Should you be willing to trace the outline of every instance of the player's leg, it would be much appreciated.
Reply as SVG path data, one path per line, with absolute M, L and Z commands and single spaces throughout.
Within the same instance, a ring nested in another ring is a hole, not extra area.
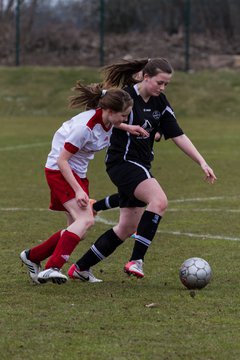
M 95 202 L 92 207 L 93 207 L 93 210 L 97 212 L 106 210 L 114 208 L 119 207 L 119 194 L 117 193 L 115 193 Z
M 46 240 L 42 243 L 28 250 L 23 250 L 20 255 L 20 257 L 23 263 L 27 266 L 29 273 L 30 276 L 34 283 L 39 283 L 37 279 L 38 275 L 41 270 L 41 266 L 40 263 L 47 258 L 52 254 L 61 236 L 62 230 L 60 230 L 54 234 L 48 239 Z
M 146 203 L 147 205 L 146 209 L 143 214 L 138 225 L 136 234 L 135 235 L 135 242 L 132 254 L 129 261 L 125 266 L 124 269 L 128 274 L 132 274 L 143 278 L 144 274 L 141 269 L 144 261 L 144 257 L 155 235 L 160 221 L 167 207 L 167 198 L 163 190 L 159 184 L 154 178 L 150 178 L 145 180 L 139 184 L 136 188 L 134 192 L 134 196 L 138 199 Z
M 77 203 L 76 199 L 74 198 L 63 204 L 70 215 L 68 218 L 70 224 L 61 236 L 55 249 L 53 253 L 47 262 L 43 271 L 38 274 L 38 281 L 44 283 L 48 281 L 52 281 L 58 283 L 64 283 L 68 278 L 59 271 L 67 261 L 77 245 L 84 237 L 88 229 L 94 224 L 94 220 L 92 212 L 90 205 L 85 208 L 80 208 Z M 72 218 L 75 221 L 71 221 Z
M 25 265 L 27 266 L 30 277 L 34 283 L 39 284 L 38 275 L 41 270 L 41 262 L 47 258 L 52 255 L 57 245 L 59 240 L 65 229 L 61 229 L 52 235 L 47 239 L 40 244 L 30 249 L 23 250 L 20 255 L 20 258 Z M 70 226 L 74 221 L 71 215 L 66 211 L 67 221 L 67 226 Z
M 87 271 L 93 266 L 103 260 L 114 252 L 124 241 L 126 239 L 136 230 L 138 222 L 141 217 L 142 213 L 142 208 L 120 208 L 120 216 L 118 225 L 102 234 L 86 253 L 74 264 L 69 269 L 68 273 L 71 278 L 79 278 L 79 273 Z

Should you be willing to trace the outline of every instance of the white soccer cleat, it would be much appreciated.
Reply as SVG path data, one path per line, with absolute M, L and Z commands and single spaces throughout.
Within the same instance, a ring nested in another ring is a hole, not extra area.
M 22 263 L 26 265 L 28 269 L 29 273 L 29 275 L 32 280 L 35 284 L 39 284 L 38 277 L 39 272 L 41 271 L 41 267 L 40 264 L 35 263 L 28 259 L 29 250 L 23 250 L 20 255 L 20 259 L 22 260 Z
M 59 285 L 64 283 L 69 279 L 63 274 L 62 274 L 60 270 L 56 268 L 50 268 L 40 272 L 38 275 L 38 279 L 39 283 L 43 284 L 50 281 L 54 283 L 55 284 L 59 284 Z
M 80 270 L 76 264 L 74 264 L 69 268 L 68 272 L 68 276 L 72 279 L 74 280 L 77 279 L 84 282 L 88 282 L 93 283 L 102 282 L 102 280 L 95 277 L 91 271 L 90 270 L 80 271 Z
M 124 271 L 129 275 L 133 275 L 137 277 L 138 278 L 142 278 L 144 277 L 143 266 L 143 262 L 140 258 L 139 260 L 133 260 L 127 263 L 124 267 Z

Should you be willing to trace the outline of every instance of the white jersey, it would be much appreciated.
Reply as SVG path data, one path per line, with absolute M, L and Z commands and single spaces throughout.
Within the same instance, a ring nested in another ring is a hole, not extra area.
M 86 111 L 77 115 L 71 119 L 63 123 L 63 125 L 55 132 L 52 142 L 52 147 L 47 159 L 46 168 L 54 170 L 59 170 L 57 163 L 60 154 L 63 148 L 72 153 L 73 155 L 68 161 L 71 168 L 73 170 L 82 178 L 86 177 L 89 161 L 94 158 L 94 153 L 101 150 L 109 145 L 109 142 L 112 131 L 112 127 L 107 129 L 102 120 L 102 112 L 101 108 L 96 110 L 92 110 Z

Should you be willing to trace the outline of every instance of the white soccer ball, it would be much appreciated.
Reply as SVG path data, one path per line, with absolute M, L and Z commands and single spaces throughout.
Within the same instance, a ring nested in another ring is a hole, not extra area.
M 195 257 L 185 260 L 181 267 L 179 271 L 179 276 L 181 281 L 183 285 L 189 289 L 201 289 L 205 287 L 210 281 L 212 276 L 212 271 L 210 266 L 207 261 L 201 258 Z

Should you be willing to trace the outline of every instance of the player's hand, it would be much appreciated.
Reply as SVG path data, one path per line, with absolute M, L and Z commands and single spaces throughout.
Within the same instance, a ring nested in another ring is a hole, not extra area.
M 210 168 L 208 164 L 204 163 L 206 164 L 202 164 L 201 167 L 205 174 L 205 180 L 209 183 L 213 184 L 217 179 L 217 178 L 214 173 L 214 171 Z
M 84 208 L 88 206 L 89 202 L 89 198 L 87 194 L 83 191 L 81 190 L 75 193 L 77 194 L 75 196 L 77 203 L 80 208 Z
M 149 133 L 139 125 L 128 125 L 128 132 L 133 135 L 138 136 L 149 137 Z
M 162 135 L 158 132 L 157 131 L 154 138 L 155 142 L 160 142 Z

